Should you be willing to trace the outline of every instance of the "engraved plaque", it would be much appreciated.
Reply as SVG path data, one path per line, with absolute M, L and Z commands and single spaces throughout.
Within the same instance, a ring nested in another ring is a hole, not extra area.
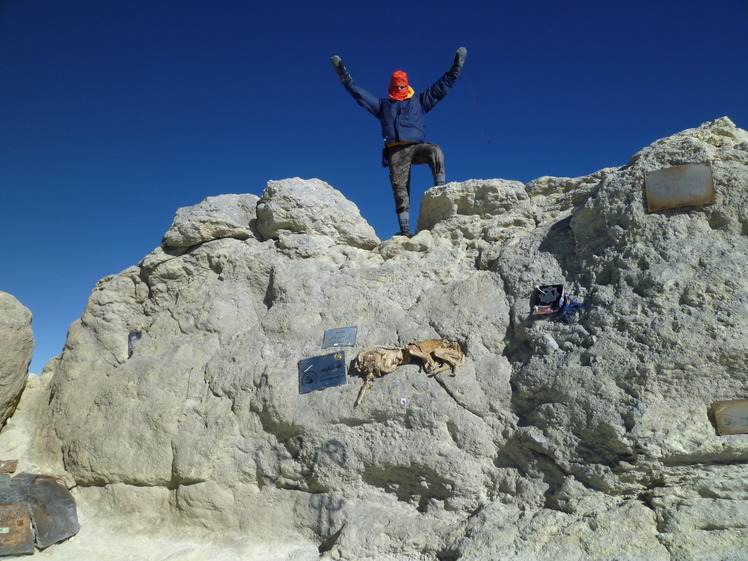
M 302 360 L 298 363 L 299 379 L 299 392 L 303 394 L 313 391 L 344 384 L 346 380 L 345 352 L 340 351 L 330 354 Z
M 68 489 L 62 485 L 52 476 L 26 473 L 21 473 L 13 478 L 12 483 L 13 488 L 25 498 L 31 513 L 36 531 L 36 543 L 41 548 L 60 542 L 76 534 L 80 528 L 74 499 Z
M 748 399 L 740 399 L 742 400 L 719 401 L 713 403 L 713 410 L 719 434 L 723 435 L 748 433 Z
M 650 212 L 688 206 L 710 204 L 715 202 L 715 193 L 713 184 L 712 169 L 710 163 L 682 165 L 651 172 L 645 174 L 645 182 L 648 210 Z
M 128 358 L 132 356 L 135 344 L 139 341 L 142 336 L 142 332 L 139 331 L 129 332 L 128 339 Z
M 25 505 L 12 504 L 10 505 L 0 505 L 0 556 L 34 553 L 35 550 L 34 537 L 29 510 Z
M 352 347 L 356 345 L 357 331 L 357 327 L 345 327 L 343 328 L 339 328 L 327 330 L 324 335 L 323 342 L 323 348 L 346 346 Z

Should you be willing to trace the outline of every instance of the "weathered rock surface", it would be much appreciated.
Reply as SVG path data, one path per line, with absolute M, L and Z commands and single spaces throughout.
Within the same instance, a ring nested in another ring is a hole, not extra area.
M 318 235 L 324 236 L 339 244 L 366 249 L 372 249 L 380 243 L 372 227 L 362 219 L 357 207 L 329 185 L 317 179 L 305 181 L 298 178 L 281 181 L 270 181 L 257 206 L 257 225 L 260 235 L 265 239 L 276 239 L 285 234 Z
M 4 292 L 0 292 L 0 426 L 13 414 L 28 377 L 28 370 L 33 355 L 34 339 L 31 325 L 32 319 L 31 312 L 26 308 L 13 296 Z
M 178 209 L 174 220 L 170 228 L 166 233 L 163 240 L 164 246 L 174 248 L 186 248 L 200 244 L 204 242 L 222 238 L 246 239 L 254 235 L 253 231 L 255 211 L 258 199 L 255 195 L 247 194 L 243 195 L 224 195 L 217 197 L 209 197 L 197 205 Z
M 251 559 L 434 560 L 692 560 L 745 559 L 748 543 L 748 435 L 718 436 L 709 409 L 713 401 L 747 397 L 748 285 L 748 134 L 724 118 L 656 142 L 635 155 L 627 165 L 579 178 L 541 178 L 526 185 L 507 180 L 474 180 L 432 188 L 423 198 L 418 235 L 380 242 L 353 204 L 320 180 L 273 181 L 259 200 L 249 195 L 214 197 L 190 209 L 180 209 L 163 245 L 137 265 L 99 282 L 34 399 L 49 410 L 37 423 L 28 456 L 48 471 L 67 475 L 83 514 L 81 538 L 99 516 L 137 536 L 182 534 L 267 549 Z M 297 361 L 331 352 L 320 347 L 325 329 L 358 326 L 357 347 L 341 349 L 350 363 L 361 349 L 442 337 L 459 342 L 467 357 L 456 377 L 447 372 L 429 378 L 412 363 L 378 379 L 359 408 L 353 406 L 362 381 L 352 370 L 346 385 L 299 394 Z M 647 214 L 643 174 L 677 164 L 712 163 L 717 204 Z M 585 306 L 570 325 L 530 318 L 528 301 L 536 284 L 560 283 Z M 135 331 L 142 337 L 128 349 L 128 336 Z

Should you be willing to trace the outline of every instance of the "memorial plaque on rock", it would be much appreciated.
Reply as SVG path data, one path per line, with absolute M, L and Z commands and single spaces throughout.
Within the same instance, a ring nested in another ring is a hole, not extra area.
M 648 211 L 651 212 L 688 206 L 712 204 L 715 200 L 711 163 L 697 163 L 677 166 L 651 172 L 645 174 L 645 182 Z
M 313 391 L 344 384 L 346 380 L 345 352 L 339 351 L 334 353 L 302 360 L 298 362 L 299 380 L 299 392 L 303 394 Z
M 719 435 L 744 434 L 748 433 L 748 399 L 739 399 L 741 400 L 718 401 L 713 403 L 713 410 Z
M 139 331 L 129 332 L 128 339 L 128 358 L 132 356 L 135 344 L 139 341 L 142 336 L 142 332 Z
M 34 536 L 29 509 L 26 505 L 14 504 L 0 505 L 0 556 L 24 554 L 34 553 L 35 549 Z
M 356 345 L 357 327 L 344 327 L 342 328 L 330 329 L 325 332 L 323 340 L 323 348 L 346 346 L 352 347 Z
M 12 483 L 13 488 L 25 498 L 30 510 L 36 532 L 36 543 L 41 548 L 45 548 L 52 544 L 62 541 L 76 534 L 80 528 L 75 501 L 69 490 L 58 482 L 55 477 L 47 475 L 22 473 L 13 478 Z

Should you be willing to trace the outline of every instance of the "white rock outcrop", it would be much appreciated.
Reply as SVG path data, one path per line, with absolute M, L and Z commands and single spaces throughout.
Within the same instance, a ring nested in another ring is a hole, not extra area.
M 14 411 L 25 385 L 29 374 L 28 369 L 33 356 L 34 340 L 31 324 L 32 320 L 31 312 L 14 297 L 8 293 L 0 292 L 0 425 L 4 424 Z
M 258 199 L 255 195 L 246 194 L 244 195 L 224 195 L 216 197 L 209 197 L 197 205 L 179 209 L 171 226 L 164 236 L 163 243 L 165 247 L 176 248 L 186 248 L 200 244 L 204 242 L 222 238 L 234 238 L 243 240 L 253 236 L 253 222 L 256 216 L 256 207 Z
M 29 455 L 41 468 L 67 477 L 84 515 L 80 540 L 85 540 L 86 522 L 106 518 L 115 529 L 158 540 L 170 531 L 237 546 L 246 559 L 415 560 L 692 560 L 743 559 L 748 545 L 748 435 L 718 436 L 710 408 L 713 401 L 748 397 L 748 134 L 724 117 L 651 144 L 622 166 L 579 178 L 541 178 L 527 184 L 497 179 L 452 183 L 429 190 L 423 198 L 417 236 L 380 241 L 352 203 L 323 181 L 294 179 L 270 182 L 262 197 L 226 194 L 179 212 L 163 243 L 139 264 L 98 282 L 82 317 L 71 327 L 63 354 L 50 364 L 46 386 L 36 389 L 38 402 L 50 405 L 37 423 Z M 429 378 L 413 363 L 377 380 L 360 407 L 353 407 L 363 380 L 350 368 L 346 384 L 301 395 L 297 362 L 334 351 L 321 348 L 325 329 L 357 326 L 356 347 L 337 348 L 350 364 L 358 351 L 371 346 L 401 346 L 416 340 L 444 337 L 459 342 L 468 357 L 456 377 L 447 372 Z M 648 214 L 644 194 L 644 173 L 676 165 L 711 162 L 717 196 L 716 204 Z M 529 300 L 536 285 L 558 283 L 585 306 L 569 325 L 531 318 Z
M 270 181 L 257 206 L 257 227 L 260 235 L 266 239 L 278 238 L 282 234 L 322 235 L 329 238 L 337 243 L 365 249 L 374 249 L 380 242 L 371 226 L 362 219 L 357 207 L 345 198 L 341 193 L 322 181 L 316 179 L 305 181 L 298 178 L 281 181 Z

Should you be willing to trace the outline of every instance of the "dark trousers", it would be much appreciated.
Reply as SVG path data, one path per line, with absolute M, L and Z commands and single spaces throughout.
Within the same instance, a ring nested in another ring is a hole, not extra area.
M 435 184 L 439 175 L 443 180 L 445 171 L 443 150 L 437 145 L 428 143 L 417 144 L 403 145 L 388 148 L 389 174 L 395 201 L 397 214 L 409 211 L 410 203 L 410 187 L 411 165 L 429 164 Z

